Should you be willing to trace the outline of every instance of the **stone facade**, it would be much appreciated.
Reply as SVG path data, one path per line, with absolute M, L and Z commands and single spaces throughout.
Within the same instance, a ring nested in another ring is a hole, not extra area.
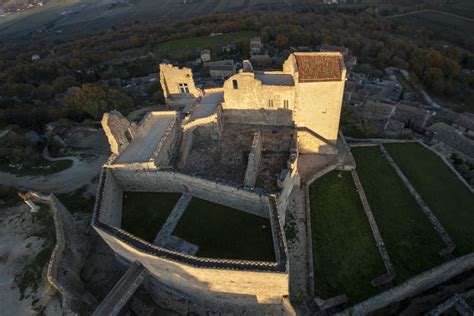
M 222 115 L 225 122 L 277 126 L 293 126 L 300 127 L 298 134 L 298 148 L 301 153 L 336 153 L 335 144 L 337 140 L 344 87 L 346 78 L 346 69 L 341 53 L 297 53 L 291 54 L 283 66 L 283 71 L 272 71 L 254 72 L 248 60 L 243 64 L 245 68 L 225 81 L 223 89 Z M 168 86 L 175 86 L 181 80 L 192 78 L 191 69 L 173 67 L 168 65 L 162 65 L 162 84 L 168 101 L 171 97 Z M 197 92 L 192 95 L 196 98 L 203 95 Z M 169 69 L 174 69 L 171 75 Z
M 163 91 L 164 96 L 168 104 L 172 104 L 177 106 L 193 104 L 196 100 L 202 96 L 202 91 L 195 86 L 191 69 L 183 67 L 183 68 L 174 66 L 169 64 L 160 64 L 160 81 Z

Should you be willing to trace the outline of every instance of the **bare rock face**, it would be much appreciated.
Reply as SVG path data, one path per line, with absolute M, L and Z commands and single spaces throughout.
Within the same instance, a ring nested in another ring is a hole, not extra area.
M 108 139 L 111 149 L 112 154 L 117 155 L 127 147 L 131 141 L 135 138 L 136 134 L 136 125 L 131 123 L 118 111 L 114 111 L 116 110 L 104 114 L 101 123 L 104 131 Z

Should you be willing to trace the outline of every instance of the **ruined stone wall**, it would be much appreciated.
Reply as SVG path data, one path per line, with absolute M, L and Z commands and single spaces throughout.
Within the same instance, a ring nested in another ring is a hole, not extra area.
M 35 192 L 28 192 L 26 196 L 34 201 L 48 204 L 49 208 L 53 215 L 55 230 L 56 244 L 51 254 L 47 270 L 47 278 L 51 285 L 58 290 L 61 295 L 62 301 L 62 306 L 65 314 L 89 314 L 97 304 L 96 300 L 87 290 L 80 277 L 85 257 L 85 249 L 81 247 L 75 228 L 73 216 L 53 194 L 49 195 L 42 195 Z
M 182 168 L 186 165 L 189 154 L 192 148 L 192 146 L 194 138 L 194 129 L 190 129 L 192 130 L 185 130 L 183 133 L 182 140 L 179 151 L 179 159 L 177 165 L 178 169 Z
M 124 168 L 118 165 L 111 165 L 110 169 L 117 180 L 122 190 L 127 191 L 160 192 L 188 192 L 193 196 L 263 217 L 269 218 L 268 199 L 265 194 L 250 191 L 242 187 L 237 187 L 221 182 L 216 182 L 170 170 L 135 168 L 131 165 Z
M 254 134 L 253 142 L 252 143 L 251 152 L 249 153 L 247 166 L 245 174 L 244 182 L 245 186 L 254 187 L 256 182 L 260 166 L 261 159 L 262 145 L 262 136 L 260 131 Z
M 168 166 L 170 162 L 177 150 L 176 146 L 178 146 L 181 135 L 181 130 L 178 125 L 177 116 L 170 124 L 167 128 L 160 142 L 157 146 L 154 152 L 151 157 L 154 162 L 156 166 Z
M 224 84 L 224 102 L 222 105 L 224 117 L 228 122 L 264 125 L 280 125 L 289 126 L 293 125 L 292 112 L 295 97 L 294 86 L 290 86 L 264 85 L 260 80 L 256 79 L 254 73 L 243 72 L 230 77 Z M 233 84 L 233 80 L 237 80 L 238 88 L 234 89 Z M 288 108 L 284 108 L 284 100 L 288 100 Z
M 180 297 L 181 301 L 169 298 L 178 310 L 183 310 L 188 308 L 199 313 L 206 311 L 214 313 L 220 313 L 234 310 L 260 310 L 259 304 L 280 305 L 282 296 L 288 295 L 288 274 L 284 273 L 215 269 L 198 268 L 137 251 L 129 245 L 98 229 L 100 235 L 119 256 L 125 258 L 128 262 L 139 261 L 157 281 L 147 287 L 152 290 L 151 295 L 160 299 L 161 295 L 174 295 Z M 195 306 L 190 306 L 188 302 L 194 302 Z
M 294 121 L 298 127 L 305 127 L 318 134 L 330 142 L 335 144 L 338 136 L 340 118 L 345 80 L 345 69 L 344 69 L 341 81 L 320 82 L 298 83 L 296 90 L 296 109 L 294 115 Z M 333 153 L 333 148 L 324 141 L 316 137 L 308 132 L 298 131 L 298 148 L 301 153 L 308 153 L 323 152 Z
M 109 113 L 104 113 L 101 123 L 106 136 L 109 142 L 112 154 L 118 155 L 122 151 L 129 145 L 129 137 L 130 141 L 136 136 L 137 132 L 137 128 L 135 124 L 131 124 L 120 112 L 116 111 L 112 111 Z M 126 137 L 128 132 L 128 138 Z
M 160 64 L 160 81 L 163 91 L 165 98 L 172 98 L 175 96 L 181 96 L 182 94 L 180 90 L 179 84 L 187 84 L 189 91 L 189 95 L 193 97 L 197 98 L 202 96 L 202 92 L 198 89 L 196 87 L 194 83 L 192 71 L 190 68 L 174 66 L 170 64 Z
M 300 187 L 300 177 L 296 167 L 292 170 L 286 169 L 283 179 L 279 185 L 281 190 L 277 196 L 277 207 L 281 225 L 284 226 L 286 221 L 286 210 L 288 206 L 289 202 L 289 198 L 294 187 Z
M 104 189 L 103 206 L 100 220 L 111 225 L 120 227 L 121 223 L 122 211 L 123 191 L 121 187 L 111 172 L 107 170 L 108 174 L 105 182 Z

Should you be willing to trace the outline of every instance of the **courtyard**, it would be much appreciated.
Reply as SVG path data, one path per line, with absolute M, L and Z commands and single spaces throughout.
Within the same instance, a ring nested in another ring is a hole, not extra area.
M 275 261 L 275 257 L 270 220 L 265 218 L 207 201 L 193 197 L 191 201 L 188 205 L 173 234 L 199 247 L 198 252 L 195 254 L 200 257 L 266 261 Z
M 152 243 L 179 199 L 181 195 L 180 193 L 168 193 L 162 192 L 158 193 L 150 192 L 124 192 L 122 212 L 122 223 L 121 228 L 126 231 L 150 243 Z
M 286 127 L 280 127 L 276 128 L 261 126 L 226 123 L 219 140 L 214 140 L 204 136 L 195 136 L 186 164 L 181 171 L 206 178 L 217 178 L 226 180 L 238 184 L 243 184 L 254 133 L 258 131 L 262 132 L 262 157 L 256 183 L 256 187 L 265 189 L 270 192 L 274 192 L 278 190 L 277 179 L 282 169 L 287 168 L 287 164 L 290 154 L 290 149 L 292 145 L 294 129 Z
M 190 198 L 189 204 L 184 204 L 184 213 L 174 217 L 170 215 L 179 204 L 178 202 L 183 195 L 179 193 L 151 192 L 125 192 L 123 199 L 122 222 L 121 228 L 126 231 L 152 244 L 157 244 L 158 234 L 167 224 L 168 237 L 182 239 L 184 243 L 197 246 L 196 256 L 212 258 L 269 261 L 275 261 L 275 257 L 271 225 L 269 219 L 194 197 Z M 170 225 L 169 217 L 174 222 Z

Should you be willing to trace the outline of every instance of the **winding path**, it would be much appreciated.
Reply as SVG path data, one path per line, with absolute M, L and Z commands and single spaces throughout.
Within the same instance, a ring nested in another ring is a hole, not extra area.
M 473 19 L 455 14 L 442 11 L 425 9 L 423 10 L 418 10 L 405 13 L 388 16 L 386 17 L 389 18 L 395 18 L 407 16 L 414 15 L 421 13 L 435 13 L 443 15 L 457 18 L 470 22 L 474 22 L 474 19 Z
M 17 175 L 5 172 L 0 172 L 0 184 L 27 190 L 33 190 L 41 192 L 50 192 L 54 193 L 69 192 L 79 188 L 90 183 L 93 178 L 98 174 L 103 164 L 107 161 L 108 157 L 103 155 L 98 156 L 91 160 L 82 160 L 76 157 L 72 156 L 57 158 L 52 158 L 49 154 L 46 146 L 43 152 L 44 159 L 51 161 L 64 160 L 66 159 L 74 161 L 72 167 L 57 173 L 46 176 L 17 176 Z

